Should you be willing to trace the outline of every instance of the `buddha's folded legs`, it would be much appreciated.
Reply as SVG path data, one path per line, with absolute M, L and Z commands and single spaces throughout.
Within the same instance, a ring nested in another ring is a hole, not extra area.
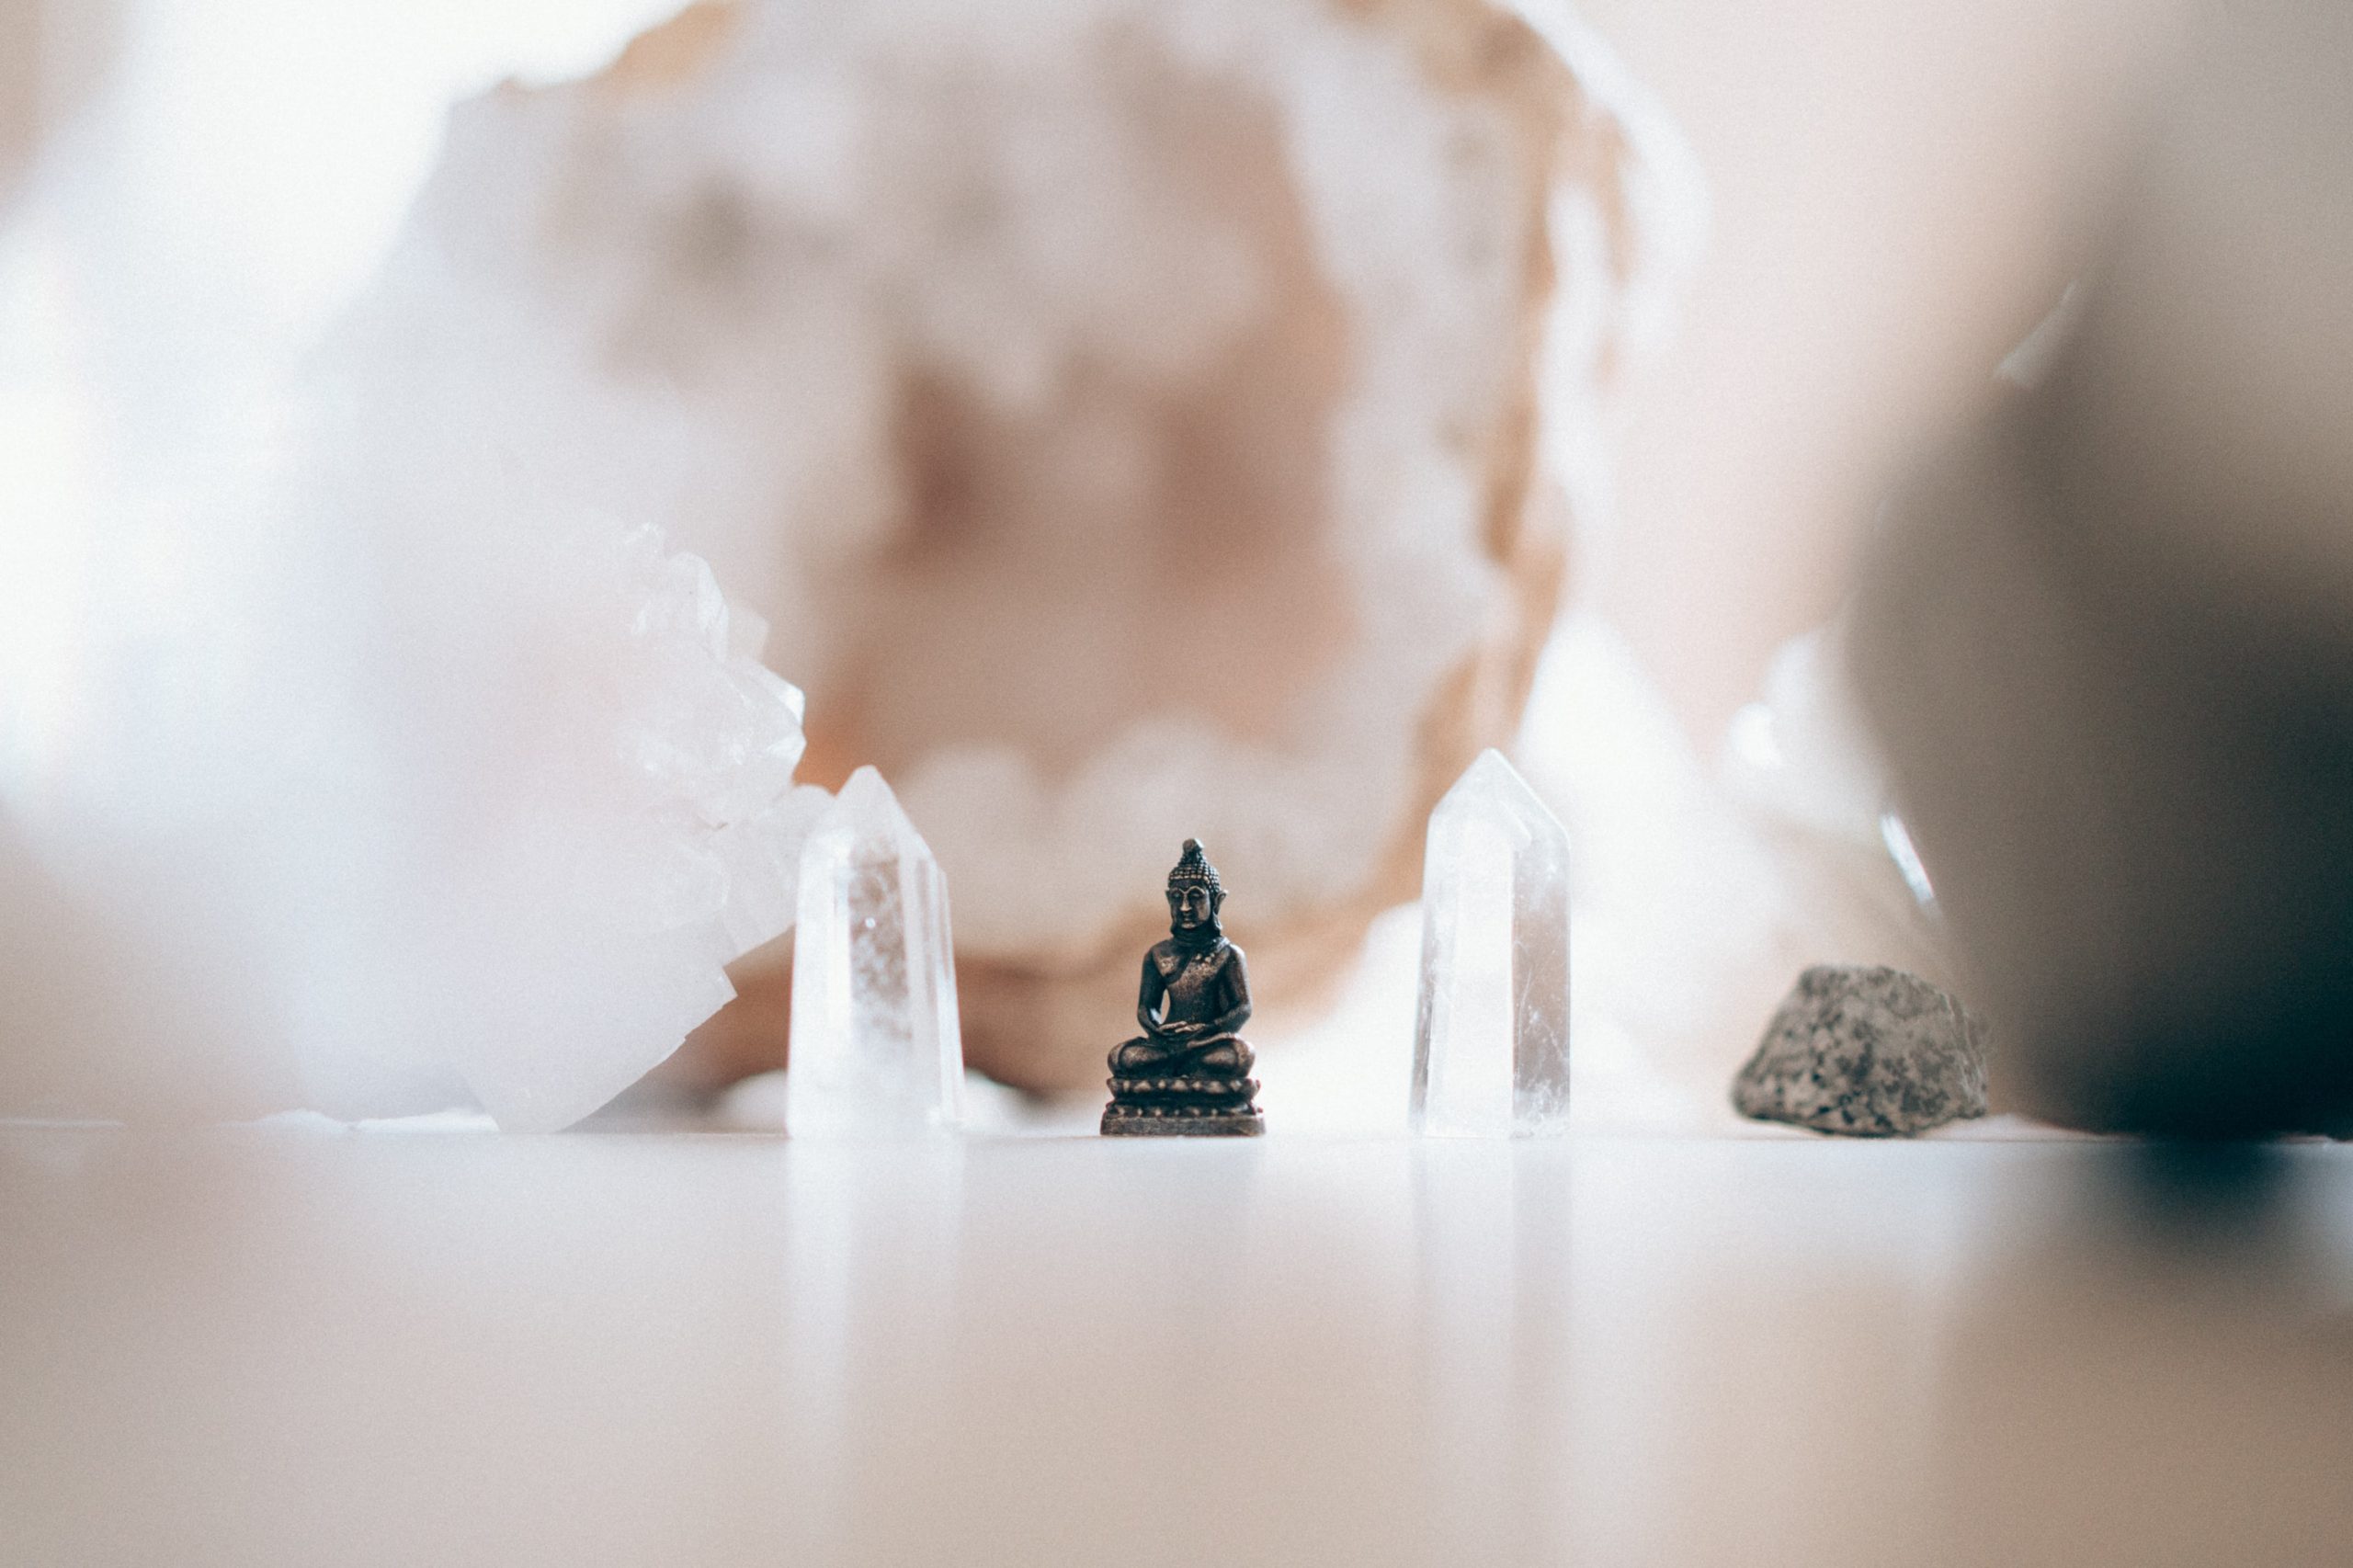
M 1168 1042 L 1143 1036 L 1127 1042 L 1111 1052 L 1110 1065 L 1113 1075 L 1123 1078 L 1212 1075 L 1229 1077 L 1245 1074 L 1255 1062 L 1255 1051 L 1237 1036 L 1227 1035 L 1180 1043 Z
M 1247 1074 L 1255 1062 L 1255 1051 L 1237 1036 L 1223 1036 L 1211 1042 L 1189 1061 L 1188 1071 L 1198 1074 L 1209 1074 L 1225 1076 L 1238 1076 Z

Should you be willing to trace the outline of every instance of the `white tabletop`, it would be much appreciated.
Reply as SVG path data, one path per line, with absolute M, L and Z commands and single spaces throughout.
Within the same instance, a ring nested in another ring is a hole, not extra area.
M 835 1147 L 757 1135 L 340 1131 L 287 1124 L 164 1136 L 112 1129 L 0 1128 L 0 1562 L 14 1564 L 1380 1563 L 2325 1562 L 2353 1550 L 2353 1152 L 2312 1144 L 2279 1150 L 2271 1204 L 2203 1219 L 2134 1197 L 2135 1149 L 2089 1142 L 1574 1139 L 1499 1145 L 1275 1134 L 1256 1142 L 1015 1137 Z

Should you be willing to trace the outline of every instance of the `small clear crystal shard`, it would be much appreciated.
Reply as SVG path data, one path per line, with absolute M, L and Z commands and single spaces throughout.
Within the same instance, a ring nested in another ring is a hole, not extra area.
M 1422 900 L 1424 920 L 1412 1101 L 1414 1131 L 1431 1135 L 1499 1137 L 1563 1131 L 1569 1106 L 1569 910 L 1567 832 L 1498 751 L 1482 752 L 1435 809 L 1428 822 Z
M 954 1127 L 961 1120 L 962 1060 L 946 882 L 937 861 L 879 774 L 870 767 L 854 774 L 804 841 L 800 863 L 786 1125 L 795 1136 L 897 1136 Z

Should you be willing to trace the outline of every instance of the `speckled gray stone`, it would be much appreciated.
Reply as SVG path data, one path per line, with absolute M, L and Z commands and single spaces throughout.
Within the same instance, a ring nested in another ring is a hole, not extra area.
M 1915 975 L 1884 967 L 1816 966 L 1804 971 L 1772 1019 L 1756 1051 L 1735 1077 L 1732 1102 L 1741 1114 L 1755 1119 L 1782 1121 L 1833 1134 L 1867 1137 L 1912 1136 L 1955 1119 L 1981 1117 L 1987 1112 L 1987 1071 L 1982 1029 L 1949 994 Z

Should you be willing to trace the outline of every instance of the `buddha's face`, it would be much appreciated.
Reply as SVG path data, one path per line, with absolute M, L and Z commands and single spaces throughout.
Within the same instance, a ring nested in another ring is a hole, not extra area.
M 1173 929 L 1187 931 L 1196 930 L 1208 924 L 1215 914 L 1217 901 L 1213 900 L 1209 889 L 1197 883 L 1170 887 L 1166 893 Z

